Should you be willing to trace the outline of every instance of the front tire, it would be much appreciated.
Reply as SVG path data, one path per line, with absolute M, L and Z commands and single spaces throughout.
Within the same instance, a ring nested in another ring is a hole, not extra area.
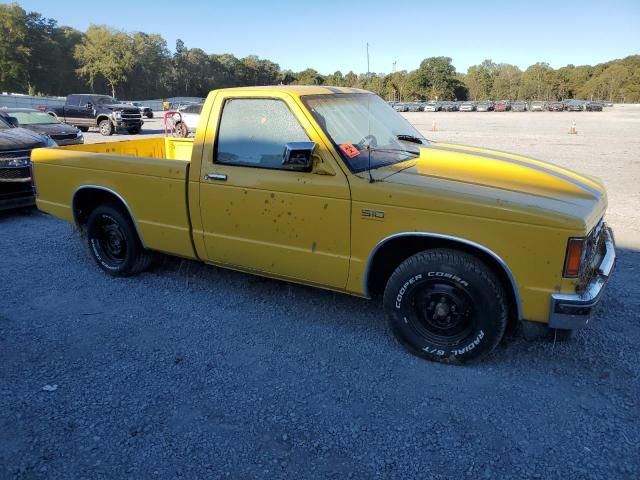
M 153 260 L 153 254 L 143 248 L 133 224 L 129 216 L 123 213 L 121 209 L 111 205 L 100 205 L 89 216 L 87 224 L 87 239 L 90 252 L 96 262 L 101 269 L 110 275 L 118 277 L 131 276 L 149 268 Z
M 114 130 L 114 129 L 113 125 L 111 121 L 107 119 L 103 120 L 99 123 L 99 129 L 100 133 L 104 136 L 109 136 L 113 134 Z
M 398 340 L 413 354 L 434 361 L 449 363 L 462 363 L 480 358 L 493 350 L 501 340 L 506 330 L 508 314 L 506 295 L 499 281 L 490 269 L 476 257 L 459 251 L 444 249 L 435 249 L 416 254 L 403 262 L 390 277 L 385 290 L 383 304 L 389 318 L 390 326 Z

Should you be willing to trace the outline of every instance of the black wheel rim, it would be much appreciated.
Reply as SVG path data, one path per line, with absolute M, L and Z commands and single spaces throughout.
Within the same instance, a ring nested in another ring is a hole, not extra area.
M 456 284 L 443 281 L 428 281 L 417 286 L 414 301 L 414 311 L 408 320 L 415 331 L 430 343 L 443 347 L 456 345 L 468 337 L 473 330 L 475 325 L 473 303 L 469 293 Z
M 107 215 L 103 215 L 100 220 L 96 230 L 96 240 L 102 256 L 110 263 L 117 266 L 121 264 L 125 261 L 127 250 L 127 244 L 125 235 L 120 226 L 114 219 Z

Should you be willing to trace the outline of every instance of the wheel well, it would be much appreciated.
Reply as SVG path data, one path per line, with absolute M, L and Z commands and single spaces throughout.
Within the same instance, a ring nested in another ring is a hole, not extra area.
M 456 250 L 470 254 L 484 262 L 497 276 L 508 298 L 510 323 L 518 320 L 518 306 L 517 295 L 510 277 L 498 260 L 489 253 L 473 245 L 452 239 L 424 236 L 417 236 L 408 235 L 390 239 L 377 249 L 371 258 L 365 280 L 368 293 L 372 296 L 378 296 L 382 294 L 388 280 L 397 267 L 406 259 L 422 251 L 437 248 L 446 248 Z
M 112 120 L 106 115 L 99 115 L 96 120 L 96 124 L 98 124 L 98 126 L 100 122 L 104 120 Z
M 57 119 L 58 118 L 56 114 L 53 112 L 49 111 L 48 113 L 47 111 L 47 114 Z
M 82 230 L 85 228 L 89 217 L 92 211 L 99 206 L 106 204 L 116 207 L 124 214 L 130 217 L 133 222 L 131 215 L 124 201 L 117 195 L 110 191 L 97 188 L 83 188 L 75 193 L 72 203 L 72 209 L 76 225 Z

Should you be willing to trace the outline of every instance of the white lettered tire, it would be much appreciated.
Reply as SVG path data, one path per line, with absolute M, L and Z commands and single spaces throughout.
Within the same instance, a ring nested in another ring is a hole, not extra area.
M 404 261 L 391 276 L 385 289 L 383 302 L 392 330 L 397 338 L 411 353 L 430 360 L 448 363 L 462 363 L 479 358 L 493 350 L 504 336 L 508 317 L 508 306 L 504 291 L 497 277 L 485 263 L 470 254 L 450 249 L 433 249 L 416 254 Z

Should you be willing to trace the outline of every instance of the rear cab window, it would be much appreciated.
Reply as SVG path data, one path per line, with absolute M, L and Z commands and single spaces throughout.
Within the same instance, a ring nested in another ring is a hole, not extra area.
M 80 102 L 80 96 L 76 95 L 71 95 L 67 97 L 66 104 L 68 106 L 72 106 L 74 107 L 79 106 Z

